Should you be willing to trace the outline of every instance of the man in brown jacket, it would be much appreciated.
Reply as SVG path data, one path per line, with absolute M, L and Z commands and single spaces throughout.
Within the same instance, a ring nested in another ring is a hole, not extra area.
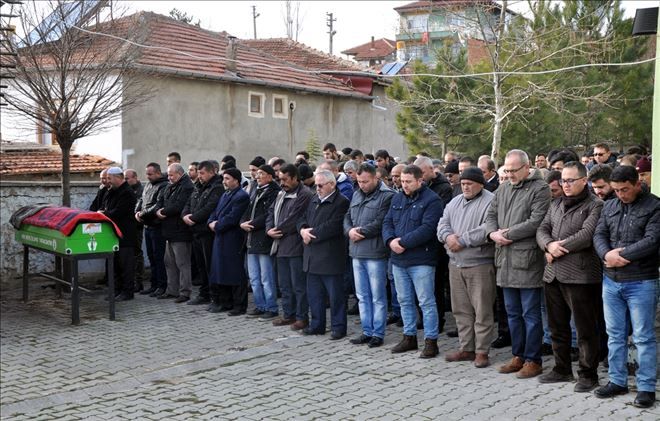
M 536 234 L 538 245 L 544 250 L 547 263 L 544 274 L 546 307 L 551 334 L 555 366 L 552 370 L 539 378 L 540 383 L 568 382 L 573 380 L 570 351 L 571 345 L 570 319 L 572 314 L 575 321 L 579 351 L 578 381 L 574 388 L 575 392 L 589 392 L 599 385 L 597 373 L 599 351 L 598 320 L 600 301 L 600 285 L 602 277 L 602 266 L 592 244 L 592 240 L 603 205 L 603 201 L 590 193 L 587 187 L 587 171 L 585 166 L 578 162 L 569 162 L 564 165 L 560 182 L 564 195 L 553 201 Z

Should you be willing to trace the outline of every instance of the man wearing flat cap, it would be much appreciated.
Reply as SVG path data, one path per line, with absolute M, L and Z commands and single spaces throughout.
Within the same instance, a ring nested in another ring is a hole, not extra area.
M 495 301 L 495 293 L 494 244 L 487 240 L 485 222 L 487 212 L 494 194 L 484 188 L 486 181 L 481 170 L 476 167 L 469 167 L 462 172 L 460 177 L 461 195 L 455 197 L 446 207 L 438 225 L 437 232 L 438 240 L 444 244 L 450 259 L 449 271 L 452 311 L 456 321 L 460 347 L 457 351 L 447 354 L 445 358 L 448 362 L 465 361 L 474 361 L 475 367 L 482 368 L 489 365 L 488 355 L 491 341 L 494 334 L 493 315 L 493 305 Z

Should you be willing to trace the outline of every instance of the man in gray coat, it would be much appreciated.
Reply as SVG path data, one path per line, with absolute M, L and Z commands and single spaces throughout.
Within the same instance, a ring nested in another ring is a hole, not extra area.
M 352 258 L 352 269 L 354 274 L 356 293 L 359 303 L 359 311 L 363 332 L 360 336 L 351 340 L 353 344 L 367 344 L 371 348 L 382 345 L 385 332 L 387 316 L 387 294 L 386 290 L 387 276 L 387 259 L 389 255 L 389 251 L 382 239 L 382 226 L 383 220 L 389 208 L 394 192 L 378 179 L 375 167 L 369 164 L 362 164 L 357 171 L 357 182 L 359 189 L 354 192 L 349 209 L 344 218 L 343 224 L 345 236 L 349 238 L 349 254 Z
M 538 245 L 544 250 L 547 263 L 544 274 L 546 306 L 555 362 L 553 370 L 538 378 L 541 383 L 567 382 L 573 380 L 571 360 L 571 315 L 575 321 L 579 350 L 578 380 L 574 390 L 579 393 L 593 390 L 598 384 L 597 372 L 599 352 L 599 339 L 598 330 L 600 285 L 602 277 L 602 265 L 592 244 L 593 237 L 603 205 L 603 201 L 590 193 L 587 187 L 587 171 L 584 165 L 578 162 L 569 162 L 564 165 L 560 182 L 564 194 L 553 201 L 536 235 Z
M 499 369 L 500 373 L 517 373 L 517 378 L 527 378 L 536 376 L 542 373 L 541 345 L 543 332 L 541 313 L 541 304 L 544 264 L 543 252 L 536 243 L 536 231 L 544 218 L 550 203 L 550 190 L 537 170 L 530 171 L 529 157 L 524 151 L 515 149 L 508 152 L 505 159 L 504 170 L 508 177 L 509 182 L 501 185 L 496 192 L 487 216 L 486 227 L 489 239 L 496 243 L 495 262 L 497 269 L 497 284 L 503 288 L 505 304 L 511 336 L 513 359 Z
M 493 243 L 489 242 L 486 236 L 485 218 L 494 194 L 485 189 L 486 181 L 482 171 L 475 167 L 464 169 L 460 178 L 462 194 L 456 197 L 448 204 L 439 222 L 437 231 L 438 239 L 445 244 L 450 260 L 449 271 L 452 311 L 456 321 L 460 347 L 458 351 L 447 354 L 445 358 L 448 362 L 463 361 L 473 361 L 477 369 L 489 366 L 489 356 L 490 342 L 495 331 L 493 308 L 496 293 Z

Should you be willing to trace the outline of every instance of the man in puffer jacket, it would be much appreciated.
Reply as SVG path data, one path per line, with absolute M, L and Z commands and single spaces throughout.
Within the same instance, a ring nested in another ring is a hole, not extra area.
M 349 209 L 344 218 L 344 233 L 349 239 L 349 254 L 352 258 L 352 269 L 354 273 L 356 292 L 359 302 L 359 311 L 363 332 L 360 336 L 351 340 L 352 344 L 367 344 L 371 348 L 382 345 L 385 332 L 387 316 L 387 259 L 389 255 L 389 250 L 382 240 L 382 226 L 383 220 L 389 208 L 394 192 L 377 178 L 375 166 L 363 164 L 357 169 L 357 182 L 360 188 L 355 191 Z
M 653 406 L 655 402 L 657 354 L 657 341 L 654 329 L 654 321 L 657 304 L 657 290 L 660 238 L 660 200 L 643 186 L 634 167 L 618 166 L 611 174 L 611 185 L 617 197 L 605 203 L 594 237 L 594 246 L 599 257 L 605 263 L 602 292 L 609 351 L 609 383 L 595 391 L 596 397 L 605 398 L 627 393 L 626 348 L 628 333 L 628 319 L 632 325 L 632 336 L 638 352 L 639 368 L 636 373 L 637 396 L 633 404 L 644 409 Z

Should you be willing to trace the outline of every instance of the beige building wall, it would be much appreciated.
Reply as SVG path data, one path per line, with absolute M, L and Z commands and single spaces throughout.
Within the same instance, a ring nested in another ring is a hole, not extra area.
M 258 154 L 265 157 L 278 156 L 290 160 L 297 151 L 303 149 L 310 136 L 310 130 L 314 130 L 321 146 L 326 142 L 334 142 L 340 149 L 347 146 L 360 149 L 366 153 L 385 147 L 393 156 L 405 156 L 404 139 L 396 132 L 395 119 L 396 111 L 395 104 L 387 102 L 382 87 L 377 86 L 373 94 L 380 97 L 375 103 L 388 109 L 383 110 L 373 107 L 371 101 L 245 85 L 232 84 L 194 79 L 165 77 L 152 79 L 155 95 L 149 102 L 124 114 L 122 129 L 122 149 L 134 149 L 129 159 L 131 168 L 143 168 L 150 160 L 165 164 L 167 152 L 180 151 L 185 163 L 211 158 L 219 160 L 226 154 L 235 155 L 239 168 L 246 170 L 249 161 Z M 273 95 L 285 96 L 286 103 L 295 103 L 294 111 L 287 110 L 287 116 L 273 117 Z M 250 93 L 264 95 L 263 117 L 255 117 L 248 114 Z

